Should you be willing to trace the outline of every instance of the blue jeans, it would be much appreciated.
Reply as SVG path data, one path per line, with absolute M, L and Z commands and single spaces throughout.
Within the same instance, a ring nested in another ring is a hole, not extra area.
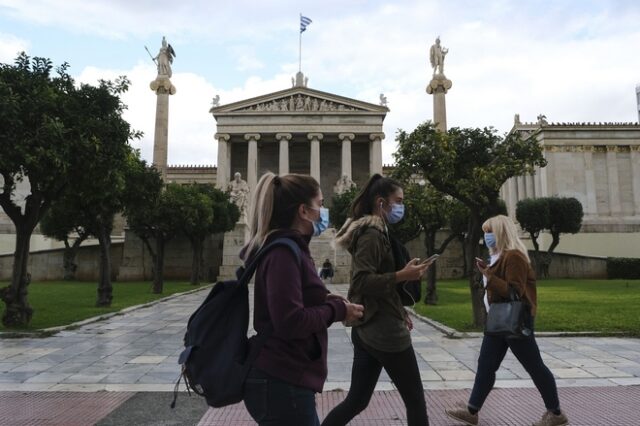
M 320 426 L 315 404 L 315 392 L 309 389 L 292 385 L 270 376 L 255 367 L 250 371 L 245 384 L 244 403 L 251 417 L 261 426 Z
M 509 348 L 531 377 L 536 387 L 542 396 L 545 406 L 549 410 L 559 409 L 559 402 L 556 384 L 553 375 L 543 362 L 533 333 L 530 337 L 522 338 L 508 338 L 500 336 L 484 336 L 478 361 L 478 366 L 473 389 L 468 403 L 469 407 L 480 410 L 494 385 L 496 377 L 496 373 Z

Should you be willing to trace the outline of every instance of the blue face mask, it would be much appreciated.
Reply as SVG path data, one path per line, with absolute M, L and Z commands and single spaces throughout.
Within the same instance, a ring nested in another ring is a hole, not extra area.
M 485 233 L 484 236 L 485 245 L 490 248 L 495 248 L 496 246 L 496 238 L 494 233 Z
M 395 224 L 401 221 L 404 215 L 404 204 L 398 204 L 394 203 L 392 204 L 391 205 L 391 211 L 386 214 L 387 219 L 390 224 Z
M 311 207 L 311 208 L 320 212 L 320 216 L 318 220 L 313 222 L 313 236 L 318 236 L 329 227 L 329 211 L 326 207 L 316 208 Z

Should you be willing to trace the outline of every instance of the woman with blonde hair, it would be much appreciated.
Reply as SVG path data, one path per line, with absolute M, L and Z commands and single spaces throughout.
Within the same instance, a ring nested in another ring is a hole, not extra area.
M 319 422 L 315 404 L 315 392 L 321 392 L 327 375 L 327 329 L 334 321 L 353 321 L 363 316 L 361 305 L 353 304 L 336 295 L 331 295 L 317 274 L 309 249 L 309 241 L 328 227 L 330 213 L 323 206 L 323 197 L 318 182 L 310 176 L 291 174 L 282 176 L 266 173 L 258 182 L 249 214 L 250 240 L 239 256 L 248 264 L 259 249 L 278 239 L 286 238 L 292 240 L 300 250 L 299 260 L 291 249 L 283 245 L 272 248 L 261 259 L 255 275 L 253 324 L 258 336 L 268 336 L 260 349 L 245 382 L 244 402 L 248 412 L 259 425 L 318 426 Z
M 561 426 L 569 424 L 566 415 L 561 411 L 555 379 L 543 361 L 533 333 L 537 304 L 536 280 L 525 245 L 519 238 L 515 224 L 507 216 L 499 215 L 487 220 L 482 226 L 485 244 L 488 248 L 491 257 L 488 265 L 480 259 L 476 259 L 476 266 L 483 276 L 485 291 L 484 304 L 488 313 L 492 303 L 508 301 L 512 288 L 531 309 L 525 325 L 532 332 L 526 337 L 512 337 L 485 335 L 481 346 L 474 386 L 467 404 L 455 409 L 445 410 L 448 416 L 466 425 L 477 425 L 479 412 L 495 383 L 496 373 L 509 348 L 531 377 L 543 400 L 547 410 L 539 421 L 533 426 Z

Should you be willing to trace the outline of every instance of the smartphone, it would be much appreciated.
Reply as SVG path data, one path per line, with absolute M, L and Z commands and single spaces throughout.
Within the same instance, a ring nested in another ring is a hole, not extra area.
M 435 254 L 427 258 L 420 262 L 420 264 L 425 264 L 430 263 L 436 260 L 440 255 L 439 254 Z

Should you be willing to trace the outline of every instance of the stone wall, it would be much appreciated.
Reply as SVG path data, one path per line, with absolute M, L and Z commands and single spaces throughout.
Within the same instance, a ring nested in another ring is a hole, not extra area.
M 31 281 L 43 281 L 62 280 L 64 275 L 63 264 L 63 249 L 53 249 L 32 252 L 29 257 L 28 266 L 28 271 L 31 275 Z M 84 281 L 92 281 L 98 279 L 100 255 L 99 246 L 95 245 L 86 245 L 79 248 L 76 262 L 78 266 L 76 273 L 76 279 Z M 112 272 L 112 278 L 117 280 L 124 244 L 121 242 L 111 244 Z M 13 265 L 13 255 L 0 255 L 0 281 L 9 281 L 11 277 Z

